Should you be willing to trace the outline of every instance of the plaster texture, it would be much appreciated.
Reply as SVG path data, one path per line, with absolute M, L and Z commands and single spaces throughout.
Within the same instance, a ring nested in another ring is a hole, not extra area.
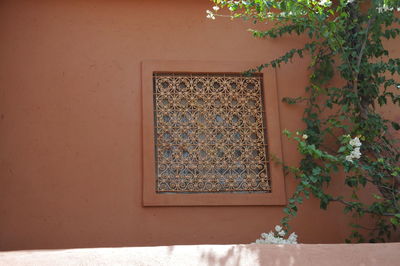
M 0 252 L 0 265 L 20 266 L 31 265 L 51 266 L 64 265 L 135 265 L 142 266 L 169 265 L 178 266 L 197 265 L 228 266 L 232 265 L 267 266 L 328 266 L 332 265 L 351 266 L 361 265 L 366 266 L 391 266 L 398 265 L 400 244 L 355 244 L 323 245 L 250 245 L 208 245 L 186 246 L 143 247 L 127 248 L 108 248 L 86 249 L 29 251 Z
M 0 241 L 0 250 L 84 248 L 189 244 L 225 244 L 253 242 L 263 232 L 271 230 L 283 216 L 282 206 L 224 206 L 178 207 L 144 207 L 142 203 L 143 181 L 141 90 L 141 62 L 148 60 L 233 61 L 238 62 L 270 61 L 294 46 L 300 47 L 304 40 L 288 36 L 279 41 L 255 40 L 246 30 L 253 24 L 226 19 L 207 20 L 205 10 L 211 8 L 212 3 L 207 0 L 132 1 L 122 0 L 52 0 L 1 0 L 0 5 Z M 319 210 L 318 202 L 311 200 L 304 203 L 293 225 L 301 243 L 341 243 L 348 234 L 350 218 L 343 215 L 341 206 L 331 206 L 328 212 Z M 277 71 L 278 98 L 303 95 L 308 76 L 306 59 L 298 59 Z M 301 127 L 302 106 L 289 106 L 279 101 L 279 116 L 282 129 L 295 130 Z M 299 159 L 294 143 L 282 138 L 283 161 L 295 166 Z M 90 250 L 85 262 L 98 256 L 122 252 L 129 260 L 129 249 Z M 234 246 L 220 246 L 219 260 L 223 253 L 238 250 L 251 254 L 256 247 Z M 338 176 L 330 188 L 334 194 L 345 192 L 342 177 Z M 53 254 L 67 259 L 70 252 L 78 254 L 86 250 L 46 252 L 42 254 Z M 290 195 L 296 185 L 290 176 L 286 181 L 286 195 Z M 207 247 L 179 247 L 186 255 L 194 248 L 206 253 Z M 154 248 L 152 255 L 161 252 L 167 259 L 170 248 Z M 38 253 L 23 252 L 26 258 L 39 260 Z M 342 260 L 341 252 L 331 254 L 323 253 Z M 398 44 L 389 46 L 394 53 Z M 379 254 L 372 247 L 371 254 Z M 137 249 L 140 254 L 148 249 Z M 312 248 L 307 252 L 319 252 Z

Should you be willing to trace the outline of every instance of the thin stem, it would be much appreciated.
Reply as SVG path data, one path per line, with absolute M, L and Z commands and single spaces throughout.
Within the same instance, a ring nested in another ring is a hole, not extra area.
M 365 38 L 360 49 L 360 51 L 357 60 L 357 66 L 355 70 L 356 74 L 355 72 L 354 79 L 353 88 L 356 94 L 357 96 L 358 94 L 358 80 L 359 76 L 360 68 L 361 63 L 364 52 L 368 38 L 369 32 L 368 34 L 371 25 L 374 21 L 375 20 L 374 18 L 370 18 L 367 25 L 366 29 Z
M 329 201 L 339 202 L 345 205 L 350 207 L 355 208 L 359 211 L 360 211 L 371 214 L 379 215 L 383 216 L 392 217 L 396 215 L 396 213 L 376 213 L 372 211 L 366 209 L 355 205 L 348 201 L 346 201 L 340 198 L 333 198 Z

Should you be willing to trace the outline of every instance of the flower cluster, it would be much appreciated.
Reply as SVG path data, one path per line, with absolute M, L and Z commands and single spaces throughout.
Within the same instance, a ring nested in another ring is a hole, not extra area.
M 294 232 L 290 234 L 288 238 L 286 239 L 282 238 L 286 235 L 286 233 L 281 226 L 277 225 L 276 227 L 275 225 L 275 232 L 270 231 L 269 233 L 263 233 L 261 234 L 261 238 L 256 240 L 254 243 L 257 244 L 297 244 L 297 237 L 298 237 Z
M 300 137 L 302 137 L 302 139 L 307 140 L 309 136 L 306 134 L 304 134 Z M 296 135 L 299 136 L 300 136 L 301 133 L 298 131 L 296 131 Z
M 318 4 L 322 6 L 327 7 L 331 6 L 332 4 L 331 0 L 320 0 Z
M 210 19 L 215 20 L 216 16 L 215 18 L 215 13 L 211 12 L 213 11 L 207 10 L 206 11 L 207 15 L 206 17 Z M 217 6 L 213 6 L 213 10 L 216 11 L 218 11 L 220 8 Z
M 206 15 L 207 18 L 215 20 L 215 15 L 212 11 L 208 10 L 206 10 L 207 16 Z
M 389 6 L 385 4 L 376 8 L 379 14 L 380 13 L 387 12 L 389 11 L 393 11 L 394 9 L 393 7 L 389 7 Z M 397 7 L 397 11 L 400 11 L 400 7 Z
M 353 159 L 359 159 L 361 156 L 360 148 L 362 144 L 359 138 L 357 137 L 354 138 L 349 141 L 349 143 L 353 149 L 350 154 L 345 157 L 346 161 L 353 162 Z

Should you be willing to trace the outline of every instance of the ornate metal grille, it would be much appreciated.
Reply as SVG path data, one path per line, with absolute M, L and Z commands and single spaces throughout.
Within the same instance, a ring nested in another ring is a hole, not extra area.
M 270 180 L 268 175 L 267 154 L 267 148 L 265 134 L 265 122 L 263 102 L 262 81 L 262 76 L 248 77 L 236 74 L 209 74 L 155 73 L 154 78 L 155 127 L 156 169 L 156 193 L 203 193 L 228 192 L 232 193 L 255 192 L 271 192 Z

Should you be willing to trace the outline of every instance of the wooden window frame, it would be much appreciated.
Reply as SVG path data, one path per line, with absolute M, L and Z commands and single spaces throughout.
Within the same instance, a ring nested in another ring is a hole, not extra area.
M 262 63 L 256 62 L 184 61 L 143 61 L 141 65 L 142 113 L 142 122 L 143 188 L 143 206 L 229 206 L 252 205 L 285 205 L 286 201 L 285 184 L 282 166 L 274 162 L 269 161 L 269 175 L 272 187 L 272 192 L 266 193 L 196 193 L 192 194 L 180 193 L 156 193 L 156 173 L 154 129 L 153 76 L 155 72 L 201 73 L 240 73 Z M 263 80 L 263 88 L 266 118 L 268 153 L 282 159 L 281 132 L 279 114 L 278 94 L 275 69 L 266 69 L 261 72 Z

